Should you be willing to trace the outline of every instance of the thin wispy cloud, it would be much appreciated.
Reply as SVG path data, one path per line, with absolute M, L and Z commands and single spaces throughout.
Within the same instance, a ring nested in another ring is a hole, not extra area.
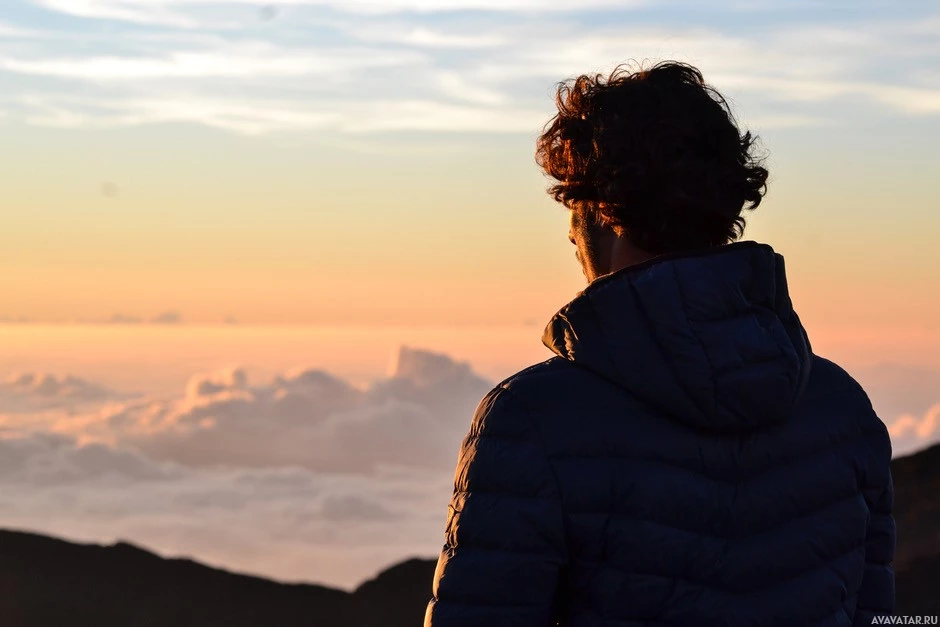
M 940 57 L 940 16 L 897 11 L 885 19 L 861 10 L 855 20 L 829 15 L 817 5 L 724 8 L 716 3 L 698 20 L 676 18 L 674 8 L 703 12 L 702 5 L 594 0 L 572 9 L 570 3 L 529 0 L 463 0 L 442 4 L 432 0 L 357 1 L 293 0 L 266 7 L 247 0 L 17 0 L 15 5 L 33 8 L 0 24 L 0 33 L 15 34 L 0 45 L 0 104 L 25 123 L 62 127 L 127 126 L 178 122 L 193 123 L 248 134 L 303 132 L 375 133 L 393 131 L 533 133 L 552 114 L 551 87 L 557 81 L 583 72 L 606 71 L 621 61 L 675 58 L 700 65 L 708 80 L 736 99 L 746 94 L 748 117 L 764 128 L 840 123 L 845 119 L 844 103 L 892 117 L 940 115 L 940 86 L 933 68 Z M 55 20 L 36 17 L 39 8 Z
M 20 28 L 0 21 L 0 36 L 9 38 L 22 37 L 36 37 L 42 35 L 41 31 L 37 31 L 28 29 Z
M 124 81 L 131 79 L 142 82 L 154 79 L 163 79 L 281 77 L 306 76 L 311 78 L 335 76 L 347 72 L 414 63 L 423 60 L 418 55 L 403 53 L 380 56 L 368 49 L 323 50 L 285 50 L 263 41 L 247 44 L 225 45 L 214 51 L 188 52 L 174 52 L 158 57 L 132 57 L 110 56 L 32 60 L 2 59 L 0 68 L 25 74 L 104 81 Z
M 571 12 L 571 3 L 563 0 L 448 0 L 444 2 L 437 0 L 282 0 L 271 6 L 288 7 L 325 7 L 358 13 L 383 14 L 406 12 L 432 13 L 461 11 L 528 12 Z M 184 14 L 187 9 L 211 7 L 247 5 L 253 8 L 261 8 L 257 0 L 36 0 L 36 4 L 69 14 L 86 17 L 141 20 L 145 17 L 157 18 Z M 640 8 L 651 4 L 653 0 L 585 0 L 578 5 L 579 10 L 615 9 L 620 10 Z

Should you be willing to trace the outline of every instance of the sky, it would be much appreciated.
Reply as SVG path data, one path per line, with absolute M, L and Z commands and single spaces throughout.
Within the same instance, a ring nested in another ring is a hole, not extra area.
M 13 320 L 96 321 L 122 317 L 149 319 L 170 311 L 187 321 L 274 324 L 398 324 L 543 323 L 584 284 L 567 242 L 567 212 L 544 194 L 547 182 L 534 164 L 534 138 L 553 113 L 554 84 L 583 72 L 608 71 L 620 62 L 677 59 L 693 63 L 729 98 L 742 125 L 761 136 L 772 177 L 766 202 L 751 216 L 746 238 L 767 241 L 787 258 L 799 312 L 821 325 L 864 329 L 915 328 L 935 338 L 940 332 L 940 250 L 933 244 L 940 229 L 933 173 L 940 167 L 940 13 L 933 2 L 660 2 L 591 0 L 577 5 L 529 0 L 342 2 L 299 0 L 267 5 L 237 0 L 5 0 L 0 16 L 0 179 L 5 219 L 0 241 L 2 317 Z
M 940 197 L 940 9 L 935 2 L 764 1 L 462 0 L 294 0 L 269 4 L 231 0 L 2 0 L 0 15 L 0 525 L 95 541 L 127 540 L 244 572 L 349 587 L 411 554 L 434 558 L 440 548 L 457 451 L 478 400 L 499 380 L 551 355 L 539 340 L 548 319 L 586 285 L 568 240 L 568 212 L 545 194 L 548 183 L 534 163 L 534 140 L 552 114 L 557 81 L 618 65 L 674 59 L 692 63 L 728 98 L 741 125 L 760 136 L 770 174 L 768 195 L 748 219 L 745 238 L 768 243 L 785 257 L 791 296 L 816 353 L 837 361 L 862 383 L 890 430 L 896 455 L 940 441 Z

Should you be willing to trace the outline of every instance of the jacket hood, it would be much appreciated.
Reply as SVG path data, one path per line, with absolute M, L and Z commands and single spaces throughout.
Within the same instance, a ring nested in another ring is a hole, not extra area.
M 706 250 L 663 255 L 597 278 L 551 318 L 541 340 L 553 352 L 619 385 L 647 404 L 669 414 L 674 419 L 706 430 L 736 430 L 756 428 L 784 420 L 800 397 L 808 380 L 812 349 L 788 294 L 783 257 L 766 244 L 744 241 Z

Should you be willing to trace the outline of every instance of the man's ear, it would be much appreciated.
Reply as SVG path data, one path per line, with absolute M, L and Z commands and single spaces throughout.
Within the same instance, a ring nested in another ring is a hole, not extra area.
M 617 237 L 624 237 L 626 231 L 622 225 L 614 223 L 608 218 L 599 213 L 598 214 L 597 224 L 603 229 L 612 232 Z
M 603 202 L 599 202 L 597 205 L 597 211 L 595 211 L 595 223 L 605 229 L 611 230 L 619 237 L 621 237 L 623 232 L 623 227 L 617 224 L 614 224 L 611 219 L 604 215 L 603 210 L 607 208 L 607 204 Z

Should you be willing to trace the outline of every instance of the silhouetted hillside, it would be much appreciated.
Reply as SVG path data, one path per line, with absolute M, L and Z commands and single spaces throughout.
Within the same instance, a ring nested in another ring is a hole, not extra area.
M 165 559 L 123 541 L 111 546 L 73 543 L 32 533 L 0 530 L 0 624 L 11 627 L 50 626 L 128 627 L 175 626 L 225 627 L 272 626 L 363 627 L 367 626 L 410 627 L 421 625 L 436 561 L 414 559 L 392 567 L 351 593 L 323 586 L 304 584 L 287 584 L 212 568 L 187 559 Z
M 4 626 L 19 627 L 43 626 L 146 627 L 166 625 L 212 627 L 217 626 L 420 627 L 431 588 L 436 559 L 411 559 L 389 568 L 351 593 L 319 585 L 287 584 L 212 568 L 187 559 L 166 559 L 122 541 L 112 546 L 78 544 L 30 533 L 0 530 L 0 621 Z M 898 614 L 933 615 L 940 613 L 940 474 L 940 444 L 913 455 L 892 462 L 896 491 L 895 513 L 899 539 L 896 563 Z
M 897 573 L 896 589 L 897 593 L 897 614 L 902 615 L 924 615 L 935 616 L 940 615 L 940 557 L 935 556 L 917 558 L 910 561 L 908 565 Z
M 940 443 L 923 451 L 893 460 L 892 471 L 895 489 L 895 501 L 894 514 L 898 532 L 898 542 L 894 566 L 897 578 L 897 591 L 898 613 L 910 615 L 940 615 Z
M 394 566 L 380 573 L 377 577 L 362 584 L 353 592 L 354 603 L 359 609 L 360 622 L 358 627 L 421 627 L 427 604 L 431 596 L 431 589 L 434 571 L 436 567 L 436 559 L 419 559 L 415 558 Z
M 895 501 L 894 514 L 898 530 L 898 542 L 895 566 L 896 571 L 904 570 L 912 559 L 930 557 L 940 559 L 940 443 L 918 453 L 893 460 L 892 471 L 895 489 Z

